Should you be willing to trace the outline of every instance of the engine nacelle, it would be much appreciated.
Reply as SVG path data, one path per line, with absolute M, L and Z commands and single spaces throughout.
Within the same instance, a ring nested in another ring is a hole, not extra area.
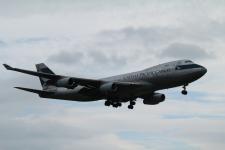
M 102 85 L 101 85 L 99 89 L 101 93 L 102 93 L 106 95 L 107 95 L 117 92 L 118 88 L 118 86 L 114 83 L 106 83 Z
M 72 78 L 63 78 L 58 80 L 57 80 L 55 84 L 57 87 L 63 87 L 71 89 L 75 88 L 77 85 Z
M 161 102 L 165 101 L 165 95 L 163 94 L 158 93 L 154 93 L 152 96 L 144 98 L 143 103 L 147 105 L 155 105 L 160 103 Z

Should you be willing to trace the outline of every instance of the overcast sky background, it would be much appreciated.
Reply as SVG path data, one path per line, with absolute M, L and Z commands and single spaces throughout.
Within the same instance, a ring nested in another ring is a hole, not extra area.
M 188 86 L 189 95 L 185 96 L 180 95 L 181 88 L 162 91 L 167 97 L 166 101 L 156 106 L 148 106 L 139 101 L 133 110 L 128 110 L 126 106 L 116 109 L 104 107 L 103 101 L 88 103 L 69 102 L 65 101 L 42 99 L 35 95 L 13 89 L 14 85 L 41 89 L 40 84 L 37 78 L 13 72 L 7 71 L 2 67 L 0 71 L 0 150 L 26 150 L 30 149 L 37 150 L 43 149 L 54 150 L 69 150 L 80 149 L 87 150 L 91 149 L 98 150 L 147 150 L 151 149 L 158 150 L 202 150 L 225 149 L 225 96 L 224 92 L 225 42 L 225 0 L 219 0 L 112 0 L 27 0 L 0 0 L 0 62 L 9 64 L 13 66 L 34 70 L 36 63 L 44 62 L 56 73 L 79 77 L 98 78 L 143 69 L 163 62 L 186 58 L 194 61 L 208 68 L 208 73 L 200 80 Z

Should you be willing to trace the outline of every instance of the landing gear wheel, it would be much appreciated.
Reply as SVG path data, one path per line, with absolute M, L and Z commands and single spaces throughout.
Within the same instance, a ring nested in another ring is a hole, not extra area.
M 130 105 L 135 105 L 137 103 L 133 101 L 132 102 L 131 100 Z
M 133 109 L 135 107 L 132 105 L 128 105 L 128 109 Z
M 120 107 L 123 105 L 120 103 L 116 104 Z
M 113 107 L 117 108 L 119 106 L 118 103 L 115 103 L 114 102 Z
M 183 91 L 181 92 L 183 95 L 187 95 L 189 93 L 185 90 L 181 90 Z
M 105 101 L 105 106 L 110 106 L 111 104 L 111 102 L 109 101 Z

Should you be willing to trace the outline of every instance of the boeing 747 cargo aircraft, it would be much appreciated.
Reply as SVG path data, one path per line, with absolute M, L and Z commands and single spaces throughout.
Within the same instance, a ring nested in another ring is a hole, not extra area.
M 68 100 L 73 101 L 86 102 L 102 100 L 105 100 L 105 106 L 121 107 L 123 103 L 129 102 L 128 108 L 132 110 L 136 102 L 137 98 L 143 99 L 143 103 L 147 105 L 156 105 L 165 100 L 165 95 L 157 92 L 159 90 L 183 86 L 182 94 L 187 96 L 186 86 L 196 80 L 202 77 L 207 71 L 207 69 L 200 65 L 196 64 L 189 60 L 179 60 L 177 61 L 169 62 L 139 71 L 115 76 L 99 79 L 91 79 L 72 77 L 57 75 L 46 66 L 45 64 L 41 63 L 36 65 L 37 72 L 12 67 L 4 63 L 5 69 L 23 73 L 39 77 L 43 89 L 41 90 L 19 87 L 15 87 L 15 88 L 26 91 L 36 93 L 41 97 L 46 98 Z

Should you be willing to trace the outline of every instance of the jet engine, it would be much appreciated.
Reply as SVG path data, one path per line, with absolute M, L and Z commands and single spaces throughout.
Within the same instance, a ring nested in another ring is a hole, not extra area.
M 72 89 L 76 87 L 77 85 L 72 78 L 64 78 L 57 80 L 55 84 L 57 87 L 64 87 L 70 89 Z
M 158 93 L 154 93 L 154 94 L 148 97 L 146 97 L 144 98 L 143 103 L 146 105 L 154 105 L 159 104 L 159 103 L 164 101 L 165 99 L 165 95 L 163 94 Z
M 101 85 L 99 89 L 101 93 L 106 94 L 106 95 L 111 94 L 118 91 L 118 86 L 114 83 L 106 83 L 102 85 Z

